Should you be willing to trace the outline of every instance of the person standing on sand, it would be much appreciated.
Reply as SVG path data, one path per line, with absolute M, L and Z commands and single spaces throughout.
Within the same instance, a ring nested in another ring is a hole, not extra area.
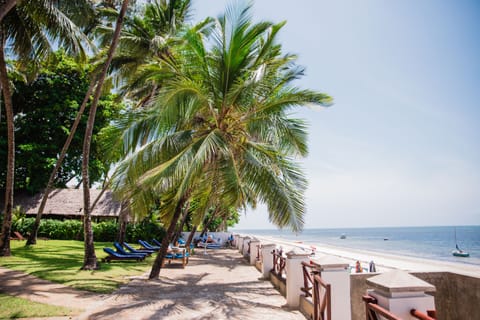
M 355 272 L 358 273 L 362 273 L 362 269 L 360 261 L 357 260 L 356 263 Z

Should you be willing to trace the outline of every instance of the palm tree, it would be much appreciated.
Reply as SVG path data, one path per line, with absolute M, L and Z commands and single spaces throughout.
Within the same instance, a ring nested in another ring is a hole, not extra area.
M 99 99 L 101 95 L 103 83 L 105 79 L 116 48 L 119 40 L 123 21 L 125 15 L 128 7 L 129 0 L 123 0 L 121 8 L 117 18 L 115 30 L 110 47 L 109 47 L 106 61 L 99 76 L 91 107 L 90 108 L 89 115 L 85 132 L 83 148 L 82 174 L 84 201 L 84 249 L 85 247 L 84 263 L 82 267 L 83 270 L 91 270 L 98 269 L 97 261 L 93 239 L 93 232 L 91 219 L 90 202 L 90 182 L 88 169 L 89 165 L 90 147 L 96 113 Z
M 161 86 L 162 80 L 159 76 L 153 82 L 149 75 L 150 62 L 154 59 L 171 59 L 170 47 L 177 45 L 181 39 L 177 36 L 190 16 L 189 12 L 191 4 L 191 0 L 155 0 L 144 7 L 143 16 L 135 14 L 126 16 L 119 41 L 118 47 L 112 60 L 111 69 L 114 73 L 116 82 L 123 84 L 120 88 L 120 93 L 135 101 L 136 105 L 142 107 L 146 106 Z M 148 197 L 145 194 L 133 201 L 124 201 L 123 204 L 128 204 L 130 211 L 139 216 L 148 214 L 151 202 L 155 202 L 158 197 L 150 195 Z M 96 30 L 100 37 L 101 43 L 111 40 L 112 28 L 105 25 Z M 108 10 L 103 11 L 107 17 L 112 13 Z M 123 237 L 122 230 L 119 230 L 119 238 Z M 107 136 L 112 134 L 105 129 Z M 113 154 L 111 158 L 116 159 L 117 155 Z M 153 68 L 154 74 L 157 69 Z
M 116 75 L 116 82 L 120 84 L 120 93 L 140 102 L 137 104 L 142 106 L 148 103 L 160 84 L 152 81 L 145 82 L 143 77 L 138 76 L 137 69 L 146 64 L 153 58 L 166 59 L 171 59 L 170 48 L 178 43 L 178 34 L 190 16 L 191 0 L 156 0 L 145 5 L 143 15 L 131 14 L 126 17 L 116 53 L 112 60 L 111 66 Z M 110 41 L 113 30 L 107 24 L 97 29 L 101 44 Z M 111 15 L 109 10 L 104 11 L 107 18 Z
M 51 52 L 51 45 L 52 41 L 72 52 L 78 54 L 85 59 L 85 53 L 83 44 L 89 41 L 77 26 L 51 1 L 45 0 L 40 1 L 26 0 L 18 4 L 9 1 L 2 6 L 0 28 L 0 78 L 4 101 L 7 124 L 7 134 L 8 144 L 4 220 L 2 226 L 2 237 L 0 241 L 0 255 L 10 256 L 10 248 L 9 237 L 11 229 L 11 220 L 13 201 L 13 188 L 15 158 L 14 154 L 15 148 L 13 109 L 11 98 L 11 92 L 6 65 L 6 46 L 7 42 L 12 57 L 21 63 L 33 65 L 37 61 Z M 73 6 L 78 8 L 79 1 Z
M 214 202 L 220 203 L 223 208 L 254 206 L 258 200 L 268 206 L 270 222 L 280 227 L 289 227 L 296 232 L 303 227 L 304 206 L 303 195 L 307 182 L 295 158 L 307 155 L 306 126 L 303 120 L 292 118 L 289 113 L 296 107 L 309 104 L 330 105 L 331 99 L 328 95 L 309 90 L 301 90 L 292 85 L 292 81 L 303 75 L 303 69 L 295 66 L 295 55 L 282 54 L 280 45 L 276 43 L 276 35 L 285 23 L 276 24 L 269 22 L 251 23 L 250 6 L 237 8 L 228 7 L 226 15 L 217 18 L 210 28 L 201 33 L 191 30 L 184 33 L 185 44 L 171 52 L 174 59 L 158 61 L 158 71 L 165 83 L 158 93 L 154 106 L 146 110 L 137 111 L 124 134 L 124 143 L 128 148 L 115 176 L 117 187 L 126 186 L 125 181 L 135 181 L 136 190 L 154 190 L 167 198 L 162 207 L 166 213 L 164 222 L 171 228 L 175 226 L 180 215 L 178 211 L 190 198 L 193 190 L 200 190 Z M 158 278 L 163 257 L 161 252 L 156 259 L 149 277 Z M 172 236 L 167 231 L 166 244 Z

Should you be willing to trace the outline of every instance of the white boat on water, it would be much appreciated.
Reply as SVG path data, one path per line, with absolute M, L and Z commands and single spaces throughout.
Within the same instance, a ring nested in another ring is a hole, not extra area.
M 456 249 L 452 251 L 452 255 L 458 257 L 468 257 L 470 256 L 469 253 L 460 249 L 457 242 L 456 231 L 456 227 L 455 230 L 455 237 Z

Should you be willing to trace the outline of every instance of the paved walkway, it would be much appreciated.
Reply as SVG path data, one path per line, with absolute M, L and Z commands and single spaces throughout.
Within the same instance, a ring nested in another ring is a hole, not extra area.
M 238 252 L 232 249 L 222 249 L 220 250 L 208 250 L 205 256 L 202 250 L 194 255 L 184 270 L 179 263 L 174 262 L 162 269 L 159 280 L 147 281 L 146 275 L 135 279 L 112 294 L 107 296 L 88 294 L 67 288 L 42 291 L 41 286 L 33 286 L 12 282 L 11 277 L 19 281 L 23 280 L 5 269 L 0 269 L 0 290 L 11 294 L 9 288 L 13 285 L 18 286 L 15 292 L 24 297 L 49 296 L 44 302 L 54 304 L 68 300 L 76 306 L 87 310 L 75 319 L 237 319 L 295 319 L 306 320 L 299 311 L 291 311 L 282 307 L 286 301 L 268 281 L 257 280 L 262 275 L 252 266 L 248 265 Z M 19 293 L 24 291 L 28 292 L 24 295 Z M 54 292 L 60 296 L 53 296 Z

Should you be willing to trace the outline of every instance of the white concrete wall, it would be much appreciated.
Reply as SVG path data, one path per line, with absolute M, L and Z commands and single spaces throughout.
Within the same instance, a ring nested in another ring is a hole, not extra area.
M 328 320 L 337 319 L 347 320 L 351 319 L 350 292 L 350 275 L 348 271 L 343 269 L 334 270 L 322 271 L 321 276 L 322 280 L 326 283 L 331 285 L 331 297 L 332 319 Z

